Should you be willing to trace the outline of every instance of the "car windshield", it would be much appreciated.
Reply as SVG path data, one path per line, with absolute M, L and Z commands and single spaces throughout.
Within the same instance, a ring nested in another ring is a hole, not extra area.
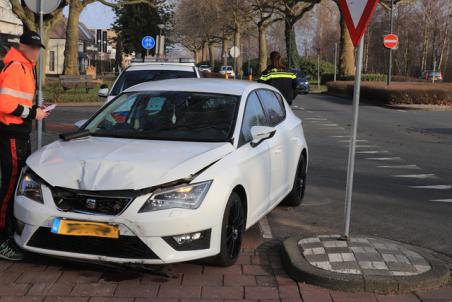
M 234 129 L 240 98 L 239 96 L 192 92 L 151 92 L 125 93 L 114 100 L 95 116 L 82 130 L 88 130 L 91 135 L 124 138 L 136 138 L 143 139 L 189 141 L 216 142 L 222 142 L 230 140 Z
M 114 96 L 119 95 L 123 91 L 132 86 L 145 82 L 161 80 L 169 79 L 184 78 L 197 78 L 195 71 L 165 70 L 137 70 L 135 71 L 127 71 L 123 72 L 117 81 L 112 90 L 111 95 Z

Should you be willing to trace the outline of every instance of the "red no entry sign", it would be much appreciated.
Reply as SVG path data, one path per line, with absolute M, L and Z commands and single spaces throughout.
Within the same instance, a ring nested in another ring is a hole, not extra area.
M 365 32 L 373 14 L 375 10 L 378 0 L 339 0 L 339 5 L 341 12 L 349 31 L 352 41 L 355 46 L 358 46 Z
M 389 34 L 385 36 L 384 37 L 384 46 L 389 49 L 395 49 L 397 48 L 399 43 L 399 39 L 397 35 L 393 34 Z

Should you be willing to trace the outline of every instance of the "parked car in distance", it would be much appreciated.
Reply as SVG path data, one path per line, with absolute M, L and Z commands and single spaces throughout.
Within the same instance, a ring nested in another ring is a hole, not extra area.
M 276 89 L 270 86 L 249 81 L 233 81 L 221 79 L 175 79 L 140 84 L 127 89 L 95 114 L 75 133 L 62 135 L 61 139 L 38 150 L 28 158 L 15 195 L 14 211 L 17 225 L 14 238 L 19 247 L 27 251 L 83 261 L 108 262 L 127 264 L 163 264 L 206 258 L 213 264 L 227 266 L 234 264 L 239 256 L 244 233 L 280 203 L 290 206 L 297 206 L 303 201 L 308 163 L 308 152 L 301 121 Z
M 98 96 L 106 99 L 106 102 L 108 102 L 125 90 L 135 85 L 145 82 L 169 79 L 184 78 L 201 78 L 198 69 L 193 62 L 184 62 L 183 60 L 171 61 L 154 61 L 144 61 L 132 62 L 132 64 L 121 73 L 113 84 L 111 90 L 105 85 L 101 86 L 98 92 Z
M 232 66 L 221 66 L 219 73 L 223 75 L 227 75 L 226 74 L 231 77 L 235 77 L 235 72 Z
M 443 81 L 443 75 L 441 71 L 435 71 L 429 70 L 431 71 L 425 71 L 423 77 L 425 80 L 430 81 L 434 81 L 432 80 L 439 81 Z
M 208 65 L 200 65 L 198 68 L 200 72 L 212 72 L 212 68 Z
M 310 76 L 308 75 L 304 75 L 299 69 L 295 69 L 291 71 L 296 74 L 297 78 L 296 77 L 297 85 L 297 90 L 298 94 L 304 93 L 302 94 L 308 94 L 310 91 L 310 83 L 309 85 Z

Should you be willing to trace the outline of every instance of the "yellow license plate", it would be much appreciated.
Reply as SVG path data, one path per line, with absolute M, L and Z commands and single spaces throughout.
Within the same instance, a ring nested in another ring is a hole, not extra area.
M 119 239 L 119 230 L 118 226 L 110 225 L 111 224 L 83 221 L 67 220 L 56 218 L 58 219 L 54 219 L 51 231 L 53 233 L 61 235 L 76 236 L 99 237 L 104 238 L 108 238 Z

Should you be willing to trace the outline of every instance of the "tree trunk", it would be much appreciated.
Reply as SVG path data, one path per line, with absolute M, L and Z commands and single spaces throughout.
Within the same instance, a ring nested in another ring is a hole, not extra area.
M 223 38 L 222 43 L 222 65 L 228 65 L 228 40 L 225 38 Z
M 78 56 L 79 27 L 79 23 L 80 15 L 83 9 L 83 5 L 78 1 L 70 1 L 69 8 L 69 14 L 67 22 L 66 35 L 64 55 L 65 58 L 64 63 L 63 73 L 66 75 L 79 75 Z
M 207 42 L 204 42 L 202 48 L 202 57 L 201 62 L 203 63 L 207 61 L 207 51 L 208 49 Z
M 236 22 L 235 21 L 234 38 L 234 46 L 238 47 L 240 50 L 241 42 L 241 27 L 240 23 Z M 243 74 L 242 65 L 242 57 L 241 55 L 236 58 L 236 68 L 237 74 L 240 78 Z
M 292 21 L 289 21 L 285 22 L 285 28 L 284 32 L 285 36 L 286 56 L 289 63 L 289 56 L 292 66 L 294 66 L 298 65 L 300 58 L 298 51 L 295 34 L 294 27 L 294 22 Z M 290 68 L 291 66 L 287 66 Z
M 215 63 L 214 50 L 213 43 L 209 43 L 208 47 L 210 63 L 210 68 L 211 66 L 212 70 L 215 68 Z
M 264 25 L 259 25 L 258 27 L 259 41 L 259 71 L 262 72 L 267 68 L 267 60 L 268 56 L 267 45 L 267 39 L 266 41 L 267 35 L 267 27 Z
M 351 38 L 344 20 L 341 17 L 341 34 L 340 53 L 339 72 L 341 76 L 347 76 L 354 75 L 355 71 L 355 58 L 354 47 Z
M 194 51 L 195 59 L 195 63 L 198 64 L 199 62 L 200 51 L 203 49 L 197 49 Z

